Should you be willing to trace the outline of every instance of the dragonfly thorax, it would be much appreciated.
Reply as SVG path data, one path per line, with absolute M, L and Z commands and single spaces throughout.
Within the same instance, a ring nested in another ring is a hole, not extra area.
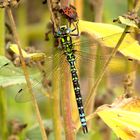
M 67 35 L 68 36 L 65 36 L 61 38 L 60 37 L 60 42 L 63 49 L 67 52 L 72 52 L 73 48 L 72 39 L 71 37 Z

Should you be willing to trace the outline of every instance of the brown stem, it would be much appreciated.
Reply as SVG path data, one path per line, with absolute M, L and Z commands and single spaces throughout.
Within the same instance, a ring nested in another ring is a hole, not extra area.
M 47 1 L 49 9 L 51 16 L 51 18 L 53 22 L 54 26 L 54 30 L 57 31 L 57 22 L 53 12 L 52 7 L 53 0 L 49 0 Z
M 33 103 L 36 113 L 38 122 L 39 122 L 40 127 L 43 140 L 47 140 L 47 138 L 43 124 L 40 114 L 36 99 L 35 98 L 35 97 L 32 90 L 32 86 L 30 80 L 30 78 L 28 72 L 26 68 L 26 66 L 23 56 L 21 49 L 21 46 L 19 38 L 17 33 L 16 26 L 12 13 L 11 9 L 9 8 L 7 8 L 7 13 L 10 20 L 12 30 L 13 30 L 14 37 L 15 41 L 18 46 L 18 48 L 20 56 L 22 67 L 25 77 L 25 78 L 27 85 L 28 88 L 33 100 L 32 99 Z
M 103 8 L 104 5 L 103 4 L 104 0 L 99 0 L 93 1 L 91 0 L 91 4 L 93 4 L 95 11 L 94 9 L 95 13 L 95 21 L 98 22 L 102 22 Z
M 72 120 L 71 105 L 70 97 L 71 95 L 71 90 L 72 90 L 70 86 L 70 76 L 69 71 L 66 71 L 66 69 L 63 77 L 62 96 L 63 114 L 64 120 L 65 134 L 66 140 L 75 140 L 74 125 Z M 67 69 L 69 68 L 68 66 Z
M 135 0 L 135 4 L 134 8 L 135 12 L 138 12 L 140 8 L 140 0 Z

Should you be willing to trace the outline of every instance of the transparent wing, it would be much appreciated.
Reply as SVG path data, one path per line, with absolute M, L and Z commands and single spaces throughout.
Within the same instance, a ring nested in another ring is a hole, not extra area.
M 106 49 L 106 52 L 98 52 L 100 51 L 96 50 L 97 55 L 91 54 L 93 53 L 88 53 L 84 51 L 77 51 L 75 52 L 76 58 L 76 62 L 77 68 L 78 68 L 80 72 L 82 68 L 81 67 L 87 67 L 87 68 L 89 72 L 92 68 L 92 66 L 93 66 L 97 67 L 98 71 L 102 71 L 103 68 L 106 62 L 109 58 L 110 56 L 110 52 L 111 50 Z M 130 68 L 131 69 L 127 68 L 134 63 L 134 61 L 123 56 L 119 53 L 117 55 L 113 57 L 108 67 L 108 71 L 109 69 L 112 73 L 114 70 L 114 74 L 115 72 L 119 72 L 115 74 L 126 74 L 128 73 L 136 70 L 136 67 Z M 80 68 L 79 66 L 77 65 L 80 65 Z
M 89 49 L 90 47 L 90 51 L 94 52 L 92 51 L 96 50 L 94 48 L 94 46 L 98 46 L 100 45 L 105 46 L 110 48 L 114 48 L 119 40 L 122 34 L 122 32 L 119 32 L 117 33 L 103 37 L 96 37 L 90 34 L 86 33 L 83 34 L 80 38 L 81 39 L 76 40 L 73 44 L 75 45 L 73 46 L 78 46 L 80 45 L 82 50 L 86 49 Z M 125 37 L 120 46 L 118 51 L 122 52 L 124 50 L 132 46 L 133 43 L 138 42 L 134 39 L 134 35 L 133 33 L 135 32 L 131 31 L 129 32 L 127 32 Z
M 58 52 L 58 51 L 53 54 L 46 54 L 47 58 L 46 59 L 45 65 L 43 67 L 42 72 L 42 76 L 38 79 L 34 79 L 34 81 L 32 83 L 32 90 L 34 95 L 36 99 L 40 99 L 42 97 L 46 96 L 52 98 L 53 98 L 50 93 L 51 91 L 51 82 L 53 75 L 57 81 L 59 77 L 55 74 L 53 73 L 57 73 L 55 72 L 59 71 L 59 63 L 62 63 L 64 55 L 60 52 Z M 17 94 L 15 98 L 17 102 L 24 102 L 32 100 L 33 97 L 32 96 L 29 92 L 26 84 L 24 84 L 20 86 Z
M 83 39 L 82 41 L 78 41 L 74 43 L 75 54 L 76 58 L 76 64 L 77 72 L 81 74 L 79 74 L 79 79 L 80 79 L 87 76 L 87 75 L 92 78 L 95 76 L 93 73 L 95 62 L 98 67 L 99 70 L 102 70 L 102 68 L 105 62 L 110 55 L 110 49 L 105 48 L 99 45 L 98 46 L 98 42 L 93 41 L 89 41 L 89 39 Z M 51 88 L 48 84 L 52 82 L 52 79 L 59 80 L 59 79 L 63 80 L 64 79 L 60 77 L 67 71 L 70 73 L 70 68 L 63 51 L 58 49 L 54 48 L 55 49 L 53 53 L 47 50 L 46 57 L 45 67 L 43 67 L 43 77 L 40 76 L 39 78 L 33 78 L 31 79 L 32 85 L 32 89 L 34 94 L 37 99 L 41 97 L 46 95 L 47 92 L 50 92 Z M 33 99 L 31 95 L 28 91 L 27 85 L 25 84 L 21 84 L 19 87 L 18 91 L 17 89 L 16 101 L 19 102 L 25 102 Z M 121 67 L 115 64 L 112 64 L 115 62 L 113 62 L 110 64 L 115 66 L 112 66 L 117 69 L 121 69 Z M 108 40 L 110 39 L 110 35 L 109 37 L 97 39 L 100 40 Z M 49 83 L 45 83 L 45 89 L 43 83 L 44 79 L 48 79 L 46 81 Z M 117 35 L 118 36 L 118 40 L 121 34 L 116 34 L 114 35 L 115 40 Z M 117 41 L 116 42 L 112 41 L 111 40 L 112 45 L 115 45 Z M 98 48 L 100 53 L 101 52 L 103 54 L 99 54 L 98 52 Z M 119 58 L 120 60 L 120 57 L 114 57 L 114 59 L 117 58 L 115 59 Z M 99 49 L 99 46 L 102 48 L 103 49 Z M 78 46 L 81 45 L 81 48 Z M 5 67 L 4 65 L 2 69 Z M 122 60 L 124 59 L 122 58 L 121 58 Z M 60 71 L 61 68 L 61 73 Z M 45 75 L 44 73 L 45 71 Z
M 19 102 L 23 102 L 31 100 L 32 98 L 31 94 L 29 93 L 25 78 L 24 74 L 21 68 L 18 68 L 13 65 L 8 59 L 7 62 L 5 60 L 4 63 L 0 63 L 0 86 L 5 87 L 16 85 L 17 85 L 17 94 L 15 98 L 16 101 Z M 43 87 L 40 80 L 37 79 L 42 79 L 42 78 L 39 71 L 35 68 L 28 68 L 28 70 L 30 77 L 30 82 L 31 82 L 34 95 L 37 98 L 39 98 L 43 96 L 49 96 L 48 91 L 45 89 Z M 5 59 L 4 57 L 1 59 Z M 26 94 L 23 94 L 24 93 Z
M 96 64 L 99 70 L 102 70 L 102 68 L 104 65 L 107 59 L 109 58 L 112 51 L 112 47 L 115 47 L 122 33 L 115 33 L 117 34 L 110 35 L 106 37 L 102 38 L 97 38 L 94 40 L 93 38 L 89 38 L 88 41 L 85 37 L 83 38 L 79 41 L 74 42 L 74 47 L 77 60 L 77 62 L 79 58 L 82 64 L 86 63 L 85 64 L 85 65 L 89 63 L 89 65 L 93 66 L 95 63 L 96 61 Z M 111 68 L 115 69 L 119 71 L 122 71 L 122 65 L 123 65 L 123 71 L 124 73 L 128 73 L 136 70 L 136 67 L 132 69 L 128 69 L 128 62 L 130 66 L 133 62 L 128 60 L 128 58 L 120 54 L 114 57 L 113 58 L 109 66 Z M 125 38 L 124 41 L 120 47 L 121 51 L 126 50 L 124 49 L 129 48 L 134 41 L 136 42 L 136 40 L 132 39 L 132 38 L 130 33 L 127 33 Z M 117 64 L 117 60 L 121 62 L 121 65 Z M 111 47 L 104 47 L 108 45 Z M 81 47 L 77 47 L 80 45 L 81 45 Z M 123 62 L 124 64 L 122 64 Z M 124 70 L 125 68 L 125 72 Z
M 22 70 L 18 68 L 14 67 L 14 65 L 7 59 L 3 56 L 0 56 L 0 86 L 5 88 L 6 87 L 11 86 L 17 84 L 25 83 L 25 79 L 24 79 Z

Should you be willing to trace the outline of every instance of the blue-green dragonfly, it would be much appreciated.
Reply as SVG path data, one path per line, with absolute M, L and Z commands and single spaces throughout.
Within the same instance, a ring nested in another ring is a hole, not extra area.
M 103 66 L 104 63 L 109 56 L 110 55 L 103 55 L 96 54 L 97 47 L 96 46 L 98 42 L 95 43 L 95 39 L 94 41 L 90 41 L 86 39 L 83 39 L 83 41 L 78 41 L 74 43 L 73 42 L 73 36 L 79 36 L 73 32 L 78 29 L 77 28 L 73 29 L 70 28 L 66 25 L 62 26 L 60 26 L 58 30 L 55 34 L 55 36 L 59 41 L 60 43 L 58 47 L 53 47 L 54 51 L 52 55 L 51 51 L 47 51 L 46 56 L 46 66 L 47 70 L 46 71 L 48 80 L 52 77 L 51 74 L 53 74 L 53 73 L 61 68 L 62 72 L 69 71 L 70 74 L 71 72 L 71 77 L 75 94 L 78 109 L 81 123 L 83 130 L 84 134 L 88 132 L 83 105 L 82 100 L 80 83 L 79 82 L 79 77 L 77 71 L 79 71 L 77 65 L 79 65 L 79 59 L 81 64 L 88 69 L 95 63 L 95 60 L 99 60 L 98 63 L 99 66 Z M 30 94 L 27 92 L 27 88 L 26 84 L 22 84 L 19 88 L 18 93 L 15 98 L 17 102 L 22 102 L 30 100 L 32 98 Z M 42 79 L 40 80 L 34 79 L 36 78 L 30 78 L 33 82 L 33 91 L 35 94 L 36 98 L 38 98 L 43 95 L 41 94 L 40 94 L 42 87 L 41 83 Z M 1 67 L 1 71 L 9 67 L 10 68 L 9 64 L 7 63 Z M 99 41 L 111 38 L 109 37 L 105 37 L 107 38 L 98 39 Z M 108 54 L 111 52 L 105 48 Z M 78 48 L 80 44 L 82 45 L 81 49 Z M 102 49 L 102 45 L 97 45 L 100 46 Z M 48 86 L 47 90 L 50 88 Z M 53 64 L 53 68 L 52 70 L 52 66 Z M 88 72 L 90 71 L 89 69 Z M 57 76 L 56 79 L 57 81 Z

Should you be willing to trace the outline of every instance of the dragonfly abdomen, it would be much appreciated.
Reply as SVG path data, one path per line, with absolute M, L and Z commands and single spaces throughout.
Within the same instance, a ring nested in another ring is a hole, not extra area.
M 76 98 L 78 108 L 81 124 L 82 124 L 83 132 L 86 133 L 88 132 L 86 120 L 83 106 L 81 93 L 80 88 L 80 86 L 77 73 L 75 65 L 75 57 L 73 53 L 71 52 L 72 53 L 67 53 L 67 59 L 70 65 L 71 74 L 72 78 L 73 85 Z
M 81 124 L 83 129 L 83 132 L 86 133 L 88 132 L 86 120 L 83 106 L 81 93 L 80 88 L 80 86 L 78 78 L 77 71 L 75 65 L 75 58 L 74 51 L 75 53 L 73 42 L 72 44 L 72 39 L 71 35 L 72 36 L 71 32 L 73 32 L 76 28 L 73 30 L 72 30 L 66 26 L 61 26 L 59 31 L 56 33 L 56 37 L 59 38 L 60 38 L 61 48 L 61 50 L 62 48 L 65 55 L 70 66 L 71 73 L 73 85 L 76 98 L 78 108 L 80 119 Z M 73 35 L 74 37 L 74 34 Z

